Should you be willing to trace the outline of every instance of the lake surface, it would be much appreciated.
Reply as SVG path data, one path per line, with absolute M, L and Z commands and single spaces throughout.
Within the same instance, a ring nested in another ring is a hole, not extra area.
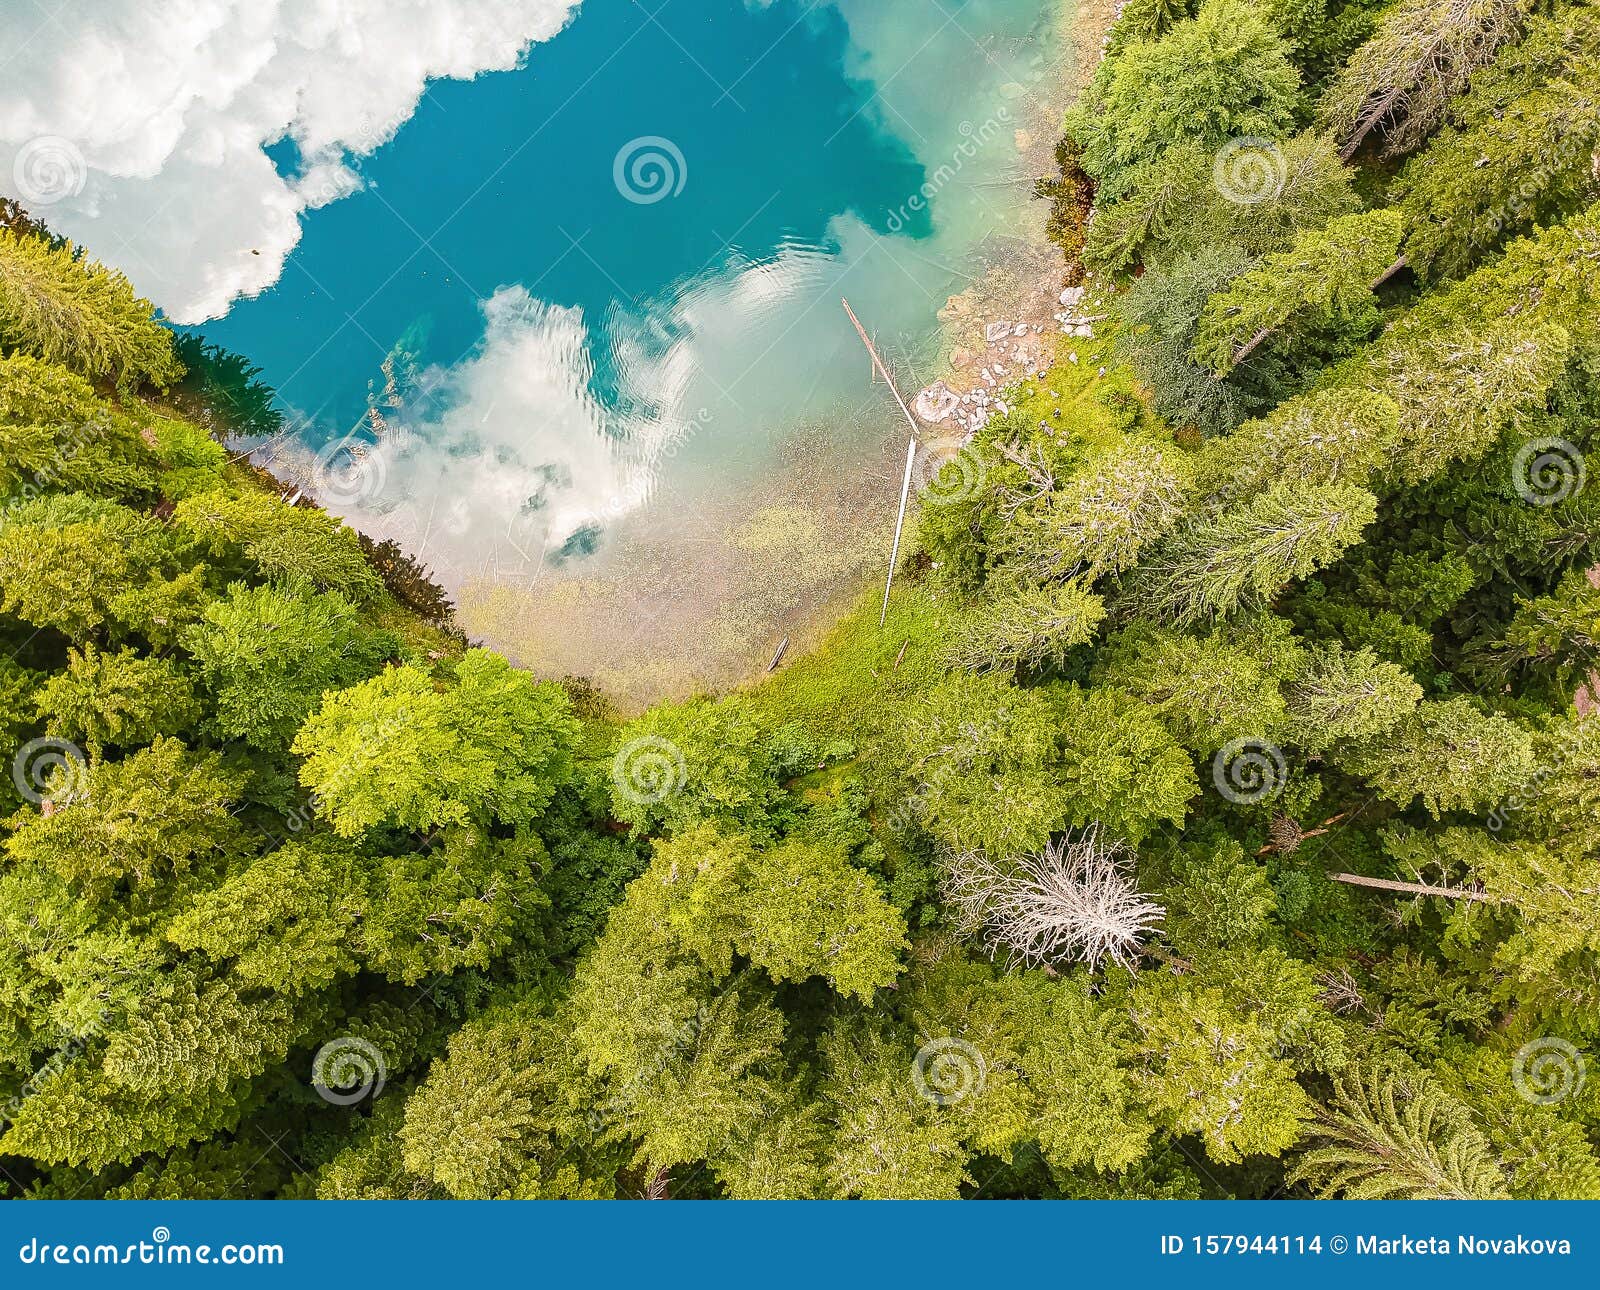
M 635 700 L 726 682 L 886 555 L 904 440 L 893 409 L 839 303 L 847 295 L 910 390 L 938 374 L 948 340 L 936 315 L 957 291 L 1003 287 L 1012 248 L 1036 244 L 1040 203 L 1029 202 L 1071 78 L 1058 0 L 587 0 L 564 32 L 531 49 L 521 70 L 435 84 L 397 137 L 360 162 L 363 189 L 306 215 L 304 235 L 276 286 L 201 329 L 207 338 L 251 356 L 291 413 L 296 435 L 263 451 L 280 469 L 301 471 L 320 499 L 364 529 L 417 549 L 458 596 L 466 628 L 543 671 L 586 673 Z M 285 175 L 300 161 L 286 144 L 271 151 Z

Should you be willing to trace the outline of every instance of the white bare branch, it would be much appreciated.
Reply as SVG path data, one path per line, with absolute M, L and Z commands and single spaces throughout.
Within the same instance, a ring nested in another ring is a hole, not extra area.
M 1097 826 L 1049 843 L 1042 852 L 997 862 L 979 850 L 957 853 L 948 858 L 944 897 L 957 913 L 962 934 L 979 934 L 990 954 L 1035 967 L 1082 961 L 1094 970 L 1104 960 L 1133 969 L 1143 950 L 1142 939 L 1160 926 L 1166 911 L 1136 890 L 1129 864 L 1130 851 L 1122 842 L 1106 838 Z

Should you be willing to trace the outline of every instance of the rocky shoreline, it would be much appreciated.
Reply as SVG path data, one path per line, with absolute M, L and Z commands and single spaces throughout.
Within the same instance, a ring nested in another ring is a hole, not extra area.
M 1059 344 L 1061 336 L 1093 341 L 1095 324 L 1107 317 L 1094 284 L 1067 286 L 1067 267 L 1056 248 L 1041 236 L 1021 254 L 1024 262 L 1003 273 L 990 272 L 980 284 L 950 297 L 936 315 L 952 340 L 944 375 L 919 390 L 910 403 L 917 418 L 928 429 L 928 438 L 965 442 L 989 422 L 1009 411 L 1003 392 L 1008 385 L 1046 373 L 1057 361 L 1079 362 L 1077 351 Z M 1122 11 L 1124 0 L 1082 0 L 1061 10 L 1077 69 L 1072 78 L 1079 88 L 1105 54 L 1111 26 Z M 1052 164 L 1056 133 L 1043 129 L 1018 129 L 1017 146 L 1030 170 L 1044 175 Z
M 1087 285 L 1070 286 L 1057 290 L 1065 274 L 1065 265 L 1054 270 L 1054 286 L 1047 281 L 1030 293 L 1024 308 L 982 323 L 983 348 L 957 347 L 950 356 L 951 374 L 921 389 L 912 400 L 913 413 L 929 428 L 968 439 L 996 416 L 1004 416 L 1009 410 L 1003 390 L 1017 381 L 1045 374 L 1061 354 L 1056 338 L 1094 339 L 1094 325 L 1105 317 Z M 965 295 L 952 298 L 939 316 L 946 323 L 969 314 L 972 306 Z M 1078 362 L 1078 353 L 1068 349 L 1064 361 Z

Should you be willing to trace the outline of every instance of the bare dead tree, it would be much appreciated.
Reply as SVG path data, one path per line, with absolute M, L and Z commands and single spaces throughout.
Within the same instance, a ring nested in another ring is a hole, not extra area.
M 1348 161 L 1375 128 L 1386 138 L 1385 156 L 1402 155 L 1418 146 L 1443 119 L 1454 99 L 1466 88 L 1474 72 L 1488 64 L 1505 44 L 1518 37 L 1524 29 L 1526 9 L 1518 0 L 1402 0 L 1387 13 L 1375 33 L 1354 52 L 1323 101 L 1323 115 L 1342 143 L 1341 158 Z
M 1405 894 L 1456 899 L 1472 902 L 1491 903 L 1503 903 L 1499 898 L 1478 889 L 1398 881 L 1340 872 L 1330 872 L 1326 875 L 1330 880 L 1346 884 Z
M 1024 472 L 1025 482 L 1020 486 L 1005 484 L 999 490 L 1002 516 L 1007 522 L 1011 521 L 1018 511 L 1036 504 L 1051 494 L 1057 486 L 1056 478 L 1041 449 L 1034 445 L 1023 450 L 1014 443 L 996 444 L 999 454 L 1006 460 L 1019 467 Z
M 1279 814 L 1270 822 L 1268 831 L 1271 841 L 1256 851 L 1257 857 L 1275 853 L 1287 856 L 1297 850 L 1307 839 L 1324 835 L 1331 831 L 1332 826 L 1344 818 L 1350 812 L 1342 812 L 1325 820 L 1320 827 L 1308 830 L 1303 829 L 1293 818 L 1285 814 Z
M 1011 962 L 1040 967 L 1082 961 L 1094 970 L 1104 961 L 1133 969 L 1144 950 L 1143 939 L 1161 925 L 1166 911 L 1138 891 L 1129 867 L 1130 849 L 1094 826 L 1051 842 L 1039 853 L 995 861 L 982 851 L 961 852 L 949 857 L 944 898 L 959 913 L 962 932 L 978 935 L 992 956 L 1005 955 Z
M 1348 1015 L 1365 1008 L 1365 1002 L 1355 978 L 1348 968 L 1341 967 L 1335 970 L 1319 973 L 1315 980 L 1322 987 L 1321 996 L 1322 1003 L 1330 1010 L 1341 1015 Z

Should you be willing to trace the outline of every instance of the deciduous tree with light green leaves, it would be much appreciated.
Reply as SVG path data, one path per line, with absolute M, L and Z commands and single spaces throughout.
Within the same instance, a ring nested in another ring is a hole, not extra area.
M 89 644 L 69 652 L 66 669 L 52 677 L 37 693 L 36 706 L 48 732 L 79 744 L 96 759 L 110 746 L 131 750 L 161 735 L 181 735 L 197 719 L 198 711 L 190 681 L 172 662 L 159 658 L 141 658 L 131 648 L 108 654 Z
M 366 679 L 395 648 L 394 637 L 366 628 L 355 608 L 337 594 L 316 594 L 307 590 L 233 584 L 224 598 L 210 603 L 201 622 L 186 633 L 184 643 L 217 710 L 215 724 L 223 736 L 240 739 L 259 749 L 286 746 L 324 694 Z
M 1176 1133 L 1199 1137 L 1209 1157 L 1220 1163 L 1234 1163 L 1249 1155 L 1282 1153 L 1299 1140 L 1312 1103 L 1295 1081 L 1295 1068 L 1276 1051 L 1275 1037 L 1260 1021 L 1235 1006 L 1220 988 L 1186 984 L 1182 979 L 1147 975 L 1137 985 L 1130 1006 L 1136 1032 L 1135 1049 L 1146 1064 L 1140 1087 L 1154 1116 Z
M 50 494 L 15 508 L 0 529 L 0 608 L 37 627 L 54 628 L 73 641 L 85 641 L 108 626 L 115 599 L 171 568 L 173 545 L 169 536 L 153 518 L 110 501 L 73 494 Z
M 67 770 L 54 782 L 51 811 L 34 813 L 15 826 L 6 846 L 14 860 L 40 862 L 89 893 L 123 890 L 136 900 L 158 899 L 171 891 L 171 884 L 211 878 L 227 860 L 245 850 L 246 833 L 230 809 L 244 788 L 241 776 L 223 769 L 219 755 L 192 751 L 176 739 L 159 737 L 148 747 L 120 761 Z
M 541 815 L 566 772 L 576 724 L 564 691 L 512 668 L 501 656 L 472 649 L 456 665 L 454 677 L 442 684 L 416 665 L 402 665 L 351 688 L 328 694 L 300 730 L 292 749 L 304 759 L 299 779 L 316 797 L 318 809 L 342 836 L 355 837 L 379 825 L 422 831 L 448 824 L 501 822 L 526 829 Z
M 1534 769 L 1531 735 L 1512 720 L 1484 711 L 1469 698 L 1423 701 L 1391 728 L 1354 745 L 1339 758 L 1341 764 L 1367 781 L 1382 797 L 1404 806 L 1419 798 L 1434 817 L 1447 810 L 1487 808 L 1527 781 Z

